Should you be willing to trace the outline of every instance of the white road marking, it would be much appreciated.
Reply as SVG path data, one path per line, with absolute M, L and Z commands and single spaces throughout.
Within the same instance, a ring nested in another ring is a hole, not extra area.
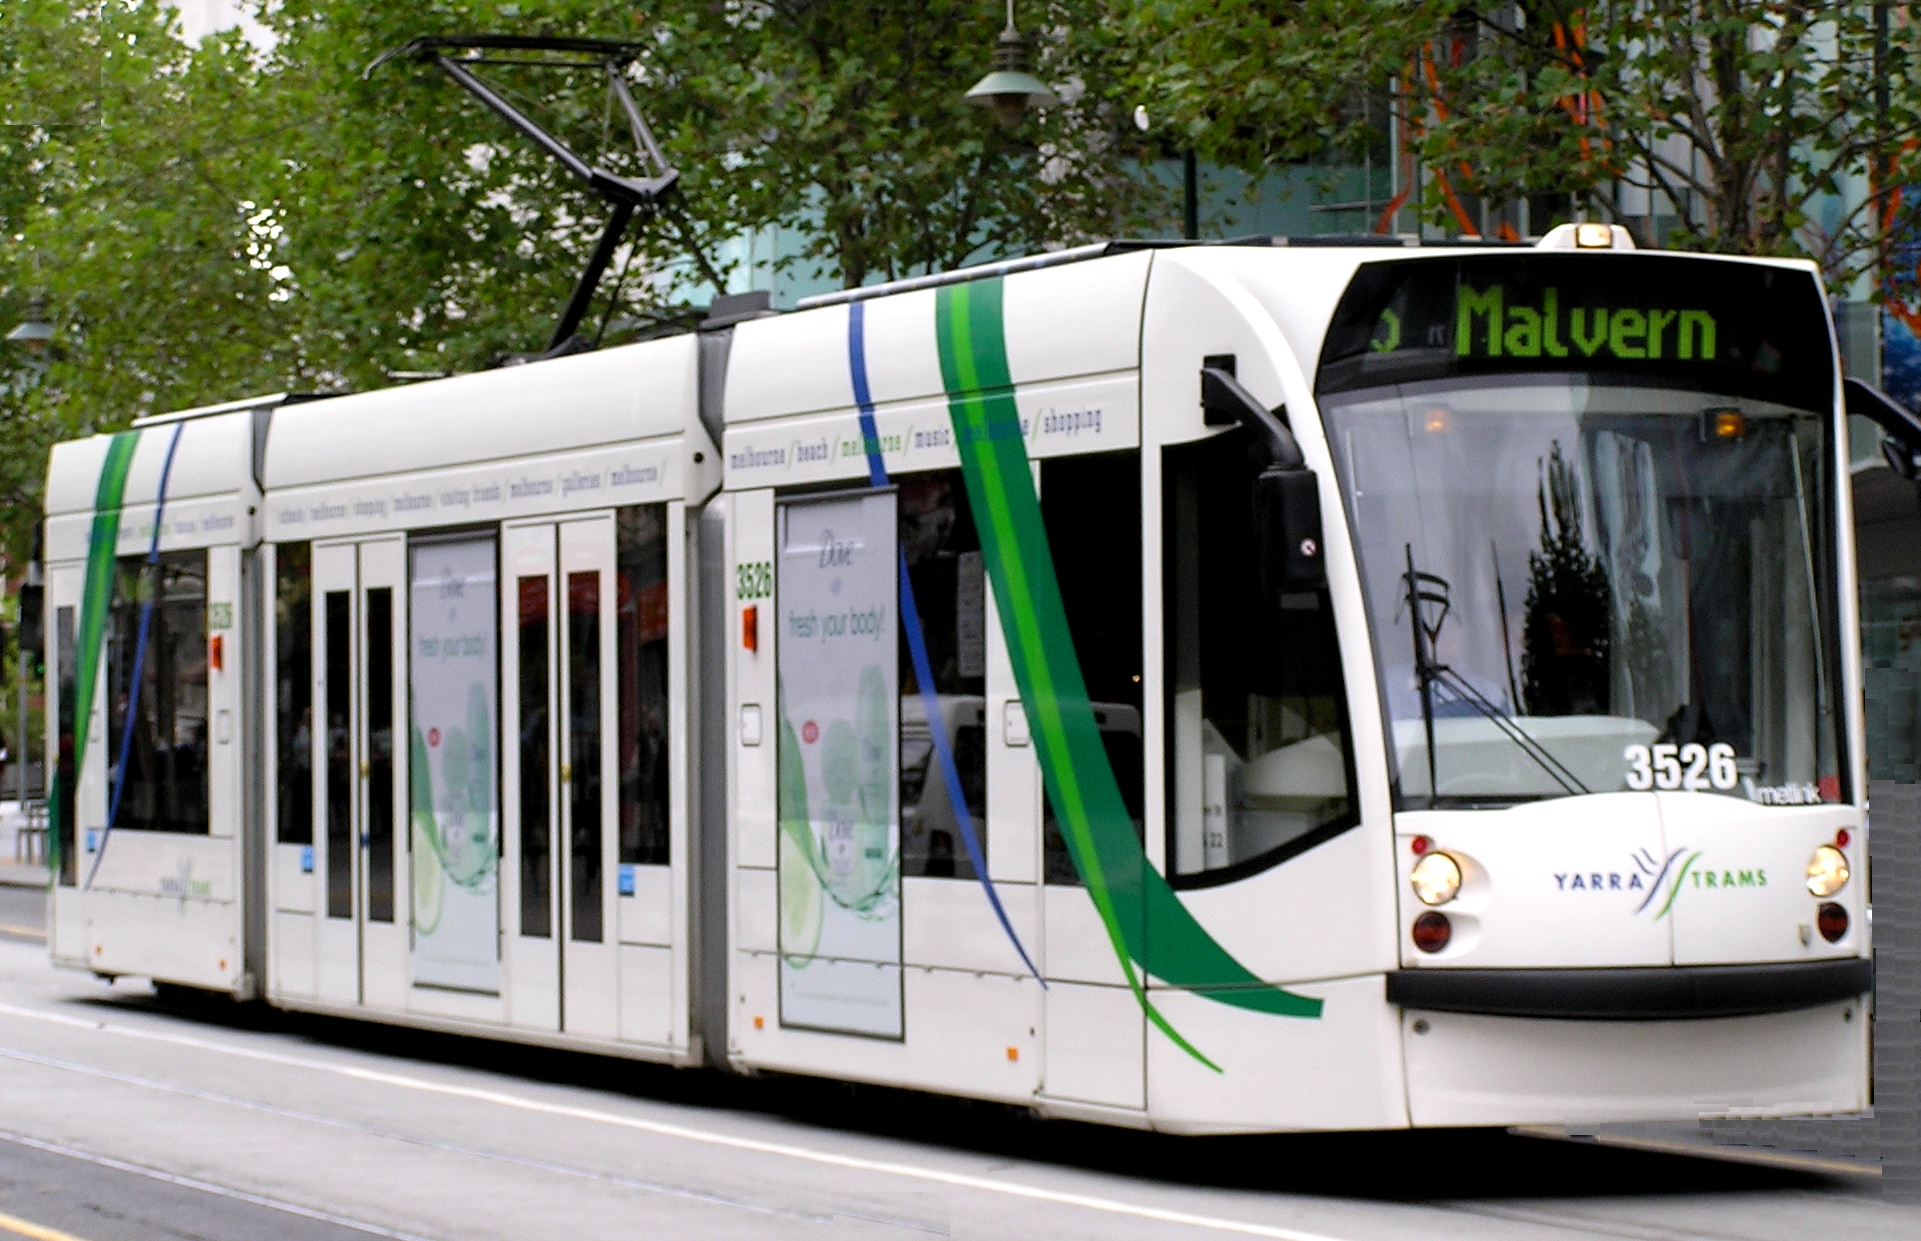
M 1059 1191 L 1010 1181 L 739 1136 L 677 1124 L 640 1119 L 583 1107 L 545 1102 L 498 1091 L 439 1083 L 406 1075 L 239 1047 L 215 1041 L 143 1030 L 0 1004 L 1 1014 L 331 1074 L 373 1084 L 476 1101 L 524 1111 L 596 1123 L 723 1148 L 770 1155 L 821 1165 L 884 1175 L 1174 1225 L 1281 1241 L 1343 1241 L 1331 1236 L 1260 1223 L 1149 1206 L 1101 1196 Z
M 637 1189 L 817 1223 L 832 1223 L 834 1217 L 775 1208 L 727 1197 L 537 1160 L 375 1127 L 342 1118 L 301 1111 L 133 1075 L 0 1047 L 0 1057 L 139 1087 L 428 1148 Z
M 0 1230 L 30 1238 L 34 1241 L 82 1241 L 71 1234 L 0 1212 Z
M 430 1241 L 430 1239 L 343 1216 L 189 1177 L 183 1176 L 7 1131 L 0 1129 L 0 1140 L 213 1195 L 239 1201 L 397 1241 Z

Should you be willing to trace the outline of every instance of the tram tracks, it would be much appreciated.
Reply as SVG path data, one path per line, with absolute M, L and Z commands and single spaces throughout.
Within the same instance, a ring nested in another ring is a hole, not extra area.
M 481 1120 L 501 1107 L 508 1115 L 540 1116 L 676 1139 L 720 1151 L 752 1153 L 879 1176 L 848 1197 L 866 1197 L 868 1203 L 843 1203 L 833 1190 L 811 1195 L 811 1204 L 775 1203 L 754 1195 L 730 1195 L 667 1180 L 653 1180 L 464 1141 L 457 1135 L 403 1130 L 308 1105 L 289 1105 L 126 1070 L 75 1054 L 84 1043 L 69 1043 L 67 1056 L 0 1042 L 0 1062 L 117 1085 L 219 1108 L 233 1108 L 290 1122 L 413 1147 L 500 1168 L 675 1199 L 763 1218 L 775 1228 L 818 1226 L 843 1219 L 909 1235 L 952 1235 L 946 1221 L 873 1211 L 871 1199 L 895 1197 L 885 1186 L 900 1181 L 1040 1204 L 1098 1212 L 1118 1224 L 1171 1226 L 1181 1235 L 1249 1235 L 1285 1241 L 1340 1241 L 1334 1235 L 1085 1193 L 1072 1193 L 1015 1179 L 1033 1165 L 993 1158 L 962 1172 L 927 1162 L 891 1160 L 701 1126 L 625 1114 L 608 1107 L 581 1107 L 525 1091 L 432 1078 L 432 1065 L 410 1073 L 247 1045 L 240 1041 L 145 1026 L 142 1020 L 90 1020 L 66 1012 L 0 1003 L 0 1015 L 141 1043 L 253 1062 L 481 1106 L 468 1122 L 510 1129 L 525 1122 Z M 1439 1219 L 1480 1220 L 1490 1236 L 1518 1227 L 1526 1235 L 1618 1237 L 1632 1241 L 1725 1241 L 1746 1233 L 1695 1228 L 1692 1221 L 1669 1224 L 1644 1212 L 1625 1218 L 1501 1201 L 1419 1201 L 1415 1203 L 1353 1203 L 1367 1214 L 1338 1228 L 1347 1238 L 1381 1235 L 1449 1235 L 1447 1227 L 1428 1231 Z M 200 1167 L 198 1179 L 155 1168 L 164 1158 L 149 1158 L 145 1165 L 125 1159 L 102 1164 L 190 1187 L 206 1187 L 206 1192 L 279 1209 L 282 1197 L 214 1183 Z M 97 1162 L 114 1157 L 83 1149 L 88 1143 L 62 1134 L 63 1142 L 0 1129 L 0 1139 Z M 314 1216 L 384 1238 L 418 1236 L 324 1211 Z M 1422 1224 L 1413 1218 L 1390 1221 L 1374 1213 L 1408 1210 L 1444 1212 Z M 305 1215 L 314 1208 L 289 1202 Z
M 406 1074 L 241 1046 L 220 1040 L 164 1032 L 0 1003 L 0 1015 L 336 1076 L 383 1087 L 454 1098 L 520 1111 L 650 1134 L 691 1143 L 946 1188 L 1087 1211 L 1140 1222 L 1280 1241 L 1344 1241 L 1338 1237 L 1267 1223 L 1156 1206 L 1100 1195 L 1060 1190 L 999 1177 L 810 1147 L 534 1098 L 511 1092 L 443 1082 Z M 122 1072 L 2 1046 L 1 1059 L 188 1098 L 527 1169 L 788 1219 L 794 1223 L 859 1220 L 923 1235 L 949 1235 L 947 1227 L 836 1206 L 831 1214 L 803 1211 L 507 1153 Z

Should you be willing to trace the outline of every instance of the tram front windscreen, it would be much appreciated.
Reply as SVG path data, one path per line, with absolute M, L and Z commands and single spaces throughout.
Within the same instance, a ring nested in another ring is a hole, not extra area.
M 1833 499 L 1834 363 L 1816 281 L 1797 269 L 1667 256 L 1523 255 L 1365 265 L 1337 311 L 1319 371 L 1318 397 L 1360 563 L 1400 807 L 1474 806 L 1625 789 L 1695 790 L 1790 806 L 1842 799 Z

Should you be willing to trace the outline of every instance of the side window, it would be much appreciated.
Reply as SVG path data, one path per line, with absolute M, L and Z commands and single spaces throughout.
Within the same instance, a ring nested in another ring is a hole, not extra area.
M 120 786 L 116 828 L 199 834 L 208 833 L 208 688 L 206 602 L 207 552 L 202 549 L 164 553 L 150 566 L 142 556 L 120 558 L 115 574 L 108 659 L 109 723 L 109 800 L 117 782 Z M 152 605 L 143 647 L 142 618 L 148 600 Z M 141 674 L 136 696 L 134 677 L 136 663 Z M 131 706 L 134 722 L 130 732 L 126 726 Z
M 619 863 L 666 865 L 670 861 L 668 728 L 668 632 L 670 591 L 667 572 L 666 511 L 664 504 L 625 507 L 617 512 L 617 619 L 618 679 Z
M 55 817 L 52 827 L 57 843 L 60 870 L 58 881 L 61 886 L 75 886 L 77 882 L 77 860 L 75 856 L 77 833 L 77 680 L 74 606 L 60 606 L 55 609 L 55 675 L 57 679 L 57 721 L 54 795 L 52 801 Z
M 988 847 L 984 710 L 985 674 L 985 566 L 961 470 L 954 469 L 899 477 L 898 546 L 906 561 L 938 708 L 951 746 L 965 804 L 985 856 Z M 900 731 L 899 740 L 902 874 L 909 876 L 977 878 L 960 833 L 956 812 L 935 751 L 925 700 L 910 652 L 904 621 L 899 636 Z
M 1341 664 L 1327 591 L 1285 595 L 1279 608 L 1262 606 L 1255 583 L 1251 493 L 1259 467 L 1246 432 L 1239 429 L 1198 443 L 1165 450 L 1163 519 L 1168 730 L 1169 858 L 1173 879 L 1203 883 L 1230 880 L 1299 852 L 1357 822 L 1351 785 L 1351 752 Z
M 303 542 L 278 545 L 275 549 L 275 677 L 277 782 L 276 799 L 277 840 L 282 844 L 313 844 L 313 762 L 311 544 Z
M 1097 727 L 1137 836 L 1144 836 L 1142 587 L 1140 480 L 1138 451 L 1047 459 L 1041 464 L 1040 504 L 1069 630 Z M 1081 882 L 1061 834 L 1051 799 L 1047 799 L 1043 827 L 1045 882 L 1076 885 Z

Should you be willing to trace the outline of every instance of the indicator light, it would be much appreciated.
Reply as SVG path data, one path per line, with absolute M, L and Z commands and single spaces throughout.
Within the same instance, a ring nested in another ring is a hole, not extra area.
M 1422 834 L 1414 838 L 1411 843 L 1412 852 L 1417 856 L 1425 854 L 1433 845 L 1432 839 Z
M 1847 829 L 1842 829 L 1837 832 L 1834 844 L 1838 848 L 1844 848 L 1850 843 L 1851 835 Z
M 1850 872 L 1844 855 L 1832 845 L 1824 844 L 1817 847 L 1807 865 L 1807 888 L 1812 895 L 1822 898 L 1830 897 L 1839 891 L 1848 883 Z
M 1575 247 L 1585 249 L 1611 249 L 1613 245 L 1613 235 L 1611 227 L 1604 223 L 1578 223 L 1575 228 Z
M 1823 939 L 1829 943 L 1836 943 L 1846 936 L 1849 928 L 1849 915 L 1844 907 L 1835 902 L 1824 902 L 1817 911 L 1817 927 Z
M 1412 936 L 1414 944 L 1420 951 L 1431 954 L 1440 952 L 1447 946 L 1451 938 L 1451 922 L 1444 914 L 1431 910 L 1421 914 L 1413 923 Z
M 1457 861 L 1446 852 L 1429 852 L 1410 871 L 1410 882 L 1415 895 L 1424 905 L 1435 906 L 1446 904 L 1458 894 L 1462 881 L 1462 870 Z
M 1747 427 L 1744 415 L 1737 409 L 1727 408 L 1713 408 L 1702 411 L 1702 438 L 1704 442 L 1712 440 L 1731 441 L 1744 439 Z

